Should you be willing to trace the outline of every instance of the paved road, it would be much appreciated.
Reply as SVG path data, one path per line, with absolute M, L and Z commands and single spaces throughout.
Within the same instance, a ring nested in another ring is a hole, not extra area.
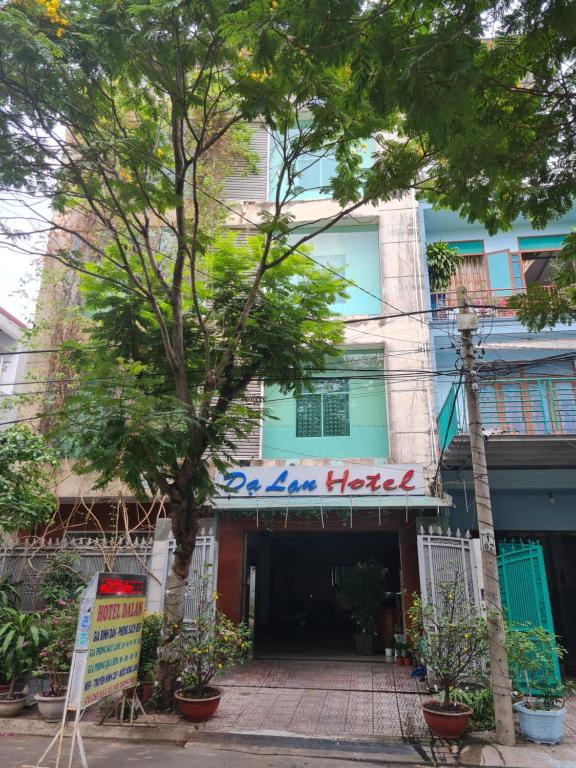
M 233 751 L 196 746 L 187 749 L 169 744 L 141 744 L 107 741 L 101 742 L 91 739 L 85 741 L 89 768 L 124 768 L 153 766 L 160 768 L 357 768 L 361 765 L 381 765 L 385 763 L 377 758 L 361 763 L 336 756 L 328 757 L 293 756 L 269 754 L 254 754 L 249 751 Z M 0 768 L 20 768 L 24 765 L 34 765 L 49 742 L 48 738 L 25 736 L 0 736 Z M 387 768 L 407 768 L 407 763 L 386 763 Z M 55 759 L 48 759 L 41 765 L 53 768 Z M 73 766 L 82 766 L 77 757 Z M 62 761 L 62 766 L 67 768 L 67 761 Z M 411 762 L 412 768 L 416 768 L 417 763 Z

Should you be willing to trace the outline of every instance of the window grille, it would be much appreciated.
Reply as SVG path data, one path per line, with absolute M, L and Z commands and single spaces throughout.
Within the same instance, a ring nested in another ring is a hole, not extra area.
M 350 436 L 350 416 L 348 379 L 336 378 L 314 383 L 313 392 L 303 394 L 296 399 L 296 437 Z

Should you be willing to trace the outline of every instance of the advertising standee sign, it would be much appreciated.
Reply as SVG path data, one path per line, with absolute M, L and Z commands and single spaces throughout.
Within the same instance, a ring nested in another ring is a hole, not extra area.
M 86 707 L 112 694 L 133 686 L 137 683 L 146 589 L 146 577 L 120 574 L 98 574 L 90 584 L 81 602 L 75 648 L 70 679 L 68 708 L 73 709 Z

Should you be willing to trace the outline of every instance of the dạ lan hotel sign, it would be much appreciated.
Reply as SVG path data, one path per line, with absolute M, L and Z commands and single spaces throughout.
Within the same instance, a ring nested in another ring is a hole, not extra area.
M 221 495 L 244 497 L 277 497 L 344 496 L 353 495 L 360 496 L 425 495 L 423 469 L 421 465 L 366 465 L 350 463 L 336 466 L 243 467 L 217 474 L 216 480 Z

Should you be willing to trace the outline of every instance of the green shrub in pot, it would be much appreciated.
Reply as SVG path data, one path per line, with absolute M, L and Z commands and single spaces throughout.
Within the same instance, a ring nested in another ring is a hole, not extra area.
M 505 627 L 506 644 L 511 674 L 518 686 L 524 689 L 522 698 L 513 705 L 518 714 L 521 732 L 527 738 L 538 743 L 555 744 L 562 740 L 564 733 L 564 720 L 566 712 L 564 700 L 568 693 L 573 693 L 573 686 L 559 683 L 555 672 L 556 662 L 563 658 L 566 652 L 555 635 L 544 628 L 526 624 L 513 626 L 506 622 Z
M 9 689 L 6 693 L 0 694 L 0 716 L 12 716 L 22 710 L 26 700 L 26 694 L 15 690 L 18 679 L 32 671 L 37 663 L 38 657 L 47 634 L 42 622 L 41 614 L 37 612 L 25 613 L 10 607 L 0 610 L 0 664 L 3 668 L 10 685 Z
M 358 652 L 366 655 L 374 652 L 374 641 L 377 631 L 377 616 L 388 595 L 386 591 L 387 583 L 387 569 L 375 560 L 357 563 L 355 567 L 347 570 L 343 590 L 350 607 L 354 624 L 356 645 Z
M 79 607 L 77 603 L 61 601 L 56 607 L 45 610 L 42 614 L 42 620 L 46 635 L 45 644 L 39 654 L 39 660 L 34 671 L 34 676 L 40 678 L 46 678 L 50 684 L 48 694 L 53 697 L 63 696 L 66 692 L 67 684 L 74 648 L 78 619 Z

